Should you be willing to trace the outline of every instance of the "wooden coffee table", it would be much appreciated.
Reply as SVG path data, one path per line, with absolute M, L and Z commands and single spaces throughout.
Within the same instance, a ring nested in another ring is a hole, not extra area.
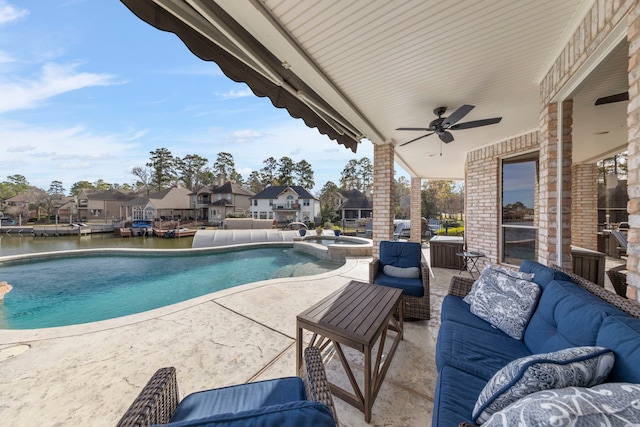
M 297 316 L 297 330 L 296 361 L 298 371 L 302 365 L 303 329 L 313 332 L 310 344 L 323 348 L 332 343 L 353 388 L 353 393 L 329 382 L 332 394 L 364 412 L 365 421 L 369 422 L 371 418 L 371 409 L 399 343 L 403 336 L 403 306 L 401 302 L 402 291 L 398 289 L 355 281 L 351 281 L 348 285 L 333 293 Z M 364 392 L 359 386 L 342 349 L 342 344 L 364 353 Z M 398 332 L 384 359 L 383 354 L 388 328 Z M 372 361 L 372 351 L 377 341 L 378 345 L 375 361 Z M 398 321 L 393 315 L 398 311 Z

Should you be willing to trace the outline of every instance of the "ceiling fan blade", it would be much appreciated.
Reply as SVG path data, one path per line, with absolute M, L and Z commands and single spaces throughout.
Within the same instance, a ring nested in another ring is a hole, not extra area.
M 445 143 L 449 143 L 453 141 L 454 139 L 453 135 L 450 132 L 446 131 L 438 135 L 439 136 L 440 140 Z
M 402 146 L 403 146 L 418 140 L 431 135 L 435 132 L 433 132 L 421 136 L 417 138 L 413 139 L 402 144 L 399 145 Z
M 618 102 L 623 101 L 627 101 L 629 100 L 629 96 L 628 92 L 622 92 L 624 93 L 619 93 L 614 95 L 598 98 L 595 102 L 595 106 L 599 105 Z
M 433 129 L 427 128 L 408 128 L 404 127 L 406 128 L 396 128 L 397 131 L 430 131 Z
M 457 130 L 468 129 L 483 126 L 495 124 L 499 123 L 503 117 L 495 117 L 497 118 L 486 119 L 466 122 L 453 125 L 448 129 L 453 130 Z
M 476 106 L 470 105 L 465 104 L 459 108 L 443 121 L 442 125 L 445 129 L 449 127 L 457 122 L 469 113 Z

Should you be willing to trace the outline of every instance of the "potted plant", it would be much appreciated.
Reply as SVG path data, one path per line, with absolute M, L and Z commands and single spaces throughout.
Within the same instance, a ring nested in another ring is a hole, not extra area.
M 323 233 L 323 228 L 321 226 L 317 226 L 319 227 L 316 227 L 316 232 L 318 236 L 321 236 Z

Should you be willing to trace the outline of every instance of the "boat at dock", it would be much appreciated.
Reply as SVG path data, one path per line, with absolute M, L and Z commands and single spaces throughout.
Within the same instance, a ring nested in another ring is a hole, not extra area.
M 185 228 L 173 229 L 163 229 L 153 228 L 153 235 L 159 237 L 171 238 L 176 237 L 181 237 L 194 236 L 197 230 Z

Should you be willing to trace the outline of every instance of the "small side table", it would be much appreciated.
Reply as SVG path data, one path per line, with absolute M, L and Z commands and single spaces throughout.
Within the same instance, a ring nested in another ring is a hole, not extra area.
M 480 272 L 477 266 L 478 259 L 485 256 L 484 254 L 476 252 L 465 251 L 455 254 L 458 256 L 463 258 L 463 265 L 459 271 L 458 274 L 462 273 L 462 271 L 468 271 L 472 278 L 475 278 L 473 273 L 475 269 L 479 276 Z

